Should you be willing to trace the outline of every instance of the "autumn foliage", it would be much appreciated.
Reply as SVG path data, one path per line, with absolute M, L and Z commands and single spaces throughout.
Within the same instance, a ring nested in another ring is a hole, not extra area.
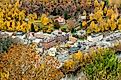
M 98 48 L 97 50 L 94 50 L 92 47 L 88 53 L 83 53 L 79 51 L 77 52 L 79 53 L 75 53 L 69 57 L 71 58 L 65 62 L 62 68 L 62 70 L 66 73 L 71 72 L 69 71 L 74 71 L 79 67 L 84 68 L 84 66 L 88 64 L 93 62 L 94 60 L 95 62 L 96 56 L 100 56 L 100 57 L 105 54 L 107 54 L 104 52 L 108 51 L 107 52 L 111 50 L 109 49 Z M 112 49 L 111 51 L 114 53 Z
M 19 80 L 47 80 L 54 79 L 59 80 L 63 75 L 63 73 L 59 70 L 58 70 L 54 67 L 51 65 L 47 65 L 47 64 L 43 62 L 44 63 L 40 63 L 40 61 L 41 57 L 30 47 L 25 45 L 23 45 L 17 44 L 19 45 L 14 45 L 9 49 L 7 53 L 3 54 L 0 55 L 0 79 L 3 80 L 14 80 L 12 79 Z

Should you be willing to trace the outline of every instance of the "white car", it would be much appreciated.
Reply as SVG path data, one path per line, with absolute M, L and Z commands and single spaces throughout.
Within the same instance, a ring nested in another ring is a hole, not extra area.
M 84 37 L 82 36 L 86 35 L 86 31 L 84 30 L 79 30 L 81 31 L 77 31 L 74 35 L 77 35 L 79 37 Z
M 101 34 L 96 34 L 94 35 L 89 36 L 88 35 L 87 40 L 93 42 L 101 41 L 103 39 L 103 35 Z
M 105 47 L 103 48 L 107 47 L 111 47 L 113 45 L 109 42 L 103 41 L 102 42 L 98 42 L 97 45 L 97 46 L 101 47 Z
M 48 55 L 51 56 L 55 56 L 57 51 L 56 48 L 50 48 L 48 51 Z
M 14 32 L 4 32 L 10 36 L 12 36 Z
M 79 17 L 83 20 L 86 19 L 86 16 L 81 16 Z
M 38 44 L 41 40 L 42 39 L 36 39 L 32 41 L 36 43 Z
M 115 33 L 114 36 L 116 38 L 120 38 L 121 37 L 121 33 Z

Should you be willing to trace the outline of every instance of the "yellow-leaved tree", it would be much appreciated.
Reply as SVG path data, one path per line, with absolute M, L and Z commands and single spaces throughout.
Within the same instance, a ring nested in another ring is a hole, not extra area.
M 95 0 L 94 2 L 94 6 L 97 7 L 101 6 L 100 5 L 100 2 L 99 4 L 98 0 Z
M 121 30 L 121 24 L 119 24 L 118 27 L 119 30 Z
M 83 58 L 83 54 L 79 49 L 78 53 L 74 53 L 72 56 L 72 59 L 75 61 L 81 61 L 82 63 Z
M 74 68 L 75 62 L 73 60 L 69 60 L 64 63 L 65 65 L 64 64 L 64 69 L 69 70 L 73 70 Z
M 116 22 L 112 22 L 111 27 L 111 29 L 112 31 L 116 29 L 117 25 L 116 26 Z

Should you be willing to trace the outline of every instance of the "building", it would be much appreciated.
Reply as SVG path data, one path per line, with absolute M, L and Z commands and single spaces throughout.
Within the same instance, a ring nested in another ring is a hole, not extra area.
M 55 32 L 51 33 L 53 34 L 45 35 L 42 39 L 41 37 L 42 41 L 41 39 L 40 43 L 40 45 L 41 43 L 44 48 L 45 49 L 51 48 L 52 47 L 58 44 L 60 44 L 69 40 L 69 34 L 62 32 L 59 31 Z

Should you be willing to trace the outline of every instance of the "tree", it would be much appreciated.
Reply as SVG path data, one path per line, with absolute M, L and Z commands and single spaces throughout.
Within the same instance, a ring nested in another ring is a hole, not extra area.
M 19 44 L 15 45 L 12 45 L 8 51 L 8 52 L 4 54 L 0 54 L 0 79 L 3 80 L 13 80 L 11 79 L 20 80 L 53 80 L 51 79 L 55 80 L 59 80 L 63 77 L 63 73 L 52 65 L 47 65 L 45 61 L 41 61 L 42 59 L 43 58 L 39 56 L 34 49 L 30 46 Z
M 85 68 L 84 66 L 84 71 L 87 76 L 89 80 L 117 80 L 119 77 L 121 66 L 120 68 L 121 64 L 120 62 L 119 62 L 117 57 L 116 56 L 114 51 L 107 49 L 108 50 L 103 50 L 100 52 L 99 50 L 97 53 L 97 55 L 96 55 L 94 60 L 92 60 L 94 61 L 88 64 L 86 64 Z

